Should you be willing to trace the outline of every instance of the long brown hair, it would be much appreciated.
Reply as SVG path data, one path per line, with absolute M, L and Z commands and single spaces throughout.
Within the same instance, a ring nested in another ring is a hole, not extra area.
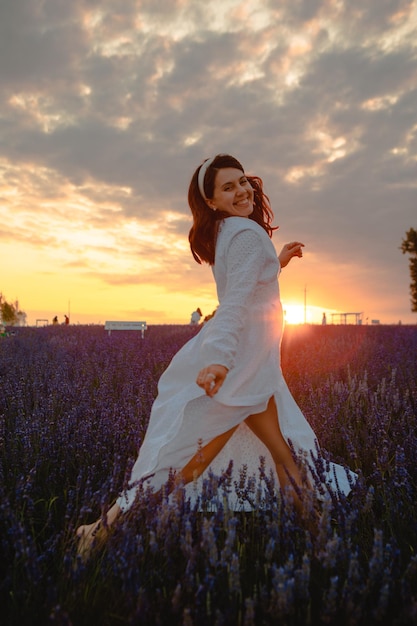
M 191 180 L 188 193 L 188 201 L 193 218 L 193 224 L 189 233 L 189 242 L 194 259 L 199 263 L 205 262 L 213 266 L 215 258 L 215 245 L 219 221 L 230 216 L 226 213 L 219 210 L 214 211 L 208 206 L 199 189 L 198 182 L 198 175 L 201 165 L 195 171 Z M 249 218 L 256 222 L 271 236 L 276 227 L 271 226 L 273 215 L 268 196 L 264 193 L 262 179 L 256 176 L 246 176 L 254 190 L 254 209 Z M 229 168 L 238 169 L 244 173 L 244 169 L 240 162 L 231 155 L 218 154 L 207 169 L 204 179 L 204 191 L 206 198 L 212 198 L 214 193 L 214 186 L 217 173 L 220 169 Z

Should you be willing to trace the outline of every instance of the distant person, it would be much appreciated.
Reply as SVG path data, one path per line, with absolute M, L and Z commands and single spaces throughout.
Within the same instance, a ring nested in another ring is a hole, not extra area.
M 297 240 L 284 245 L 278 257 L 271 239 L 274 229 L 271 225 L 273 214 L 260 177 L 246 175 L 242 165 L 234 157 L 222 154 L 207 160 L 196 169 L 189 186 L 188 199 L 193 218 L 189 239 L 194 260 L 212 265 L 219 301 L 215 315 L 177 353 L 159 380 L 157 396 L 153 404 L 147 431 L 131 473 L 130 482 L 111 508 L 92 524 L 80 526 L 77 530 L 79 554 L 87 556 L 95 538 L 101 542 L 107 538 L 109 529 L 121 515 L 130 510 L 141 487 L 149 485 L 154 489 L 153 501 L 158 502 L 178 484 L 190 484 L 205 471 L 220 472 L 233 461 L 229 498 L 239 506 L 234 477 L 239 478 L 239 469 L 244 466 L 246 476 L 259 476 L 260 456 L 264 459 L 263 472 L 275 476 L 277 492 L 281 488 L 291 495 L 296 509 L 302 512 L 300 490 L 315 483 L 308 464 L 313 465 L 318 452 L 316 435 L 298 407 L 284 380 L 280 364 L 280 346 L 282 335 L 282 309 L 277 275 L 295 257 L 301 257 L 303 244 Z M 322 473 L 337 492 L 347 494 L 351 489 L 345 468 L 327 461 Z M 316 514 L 313 510 L 306 522 L 315 528 Z M 302 477 L 305 471 L 307 483 Z
M 322 325 L 326 325 L 327 323 L 327 319 L 325 311 L 323 314 L 322 321 Z
M 192 313 L 190 323 L 192 325 L 198 325 L 200 321 L 202 316 L 202 312 L 200 308 L 198 308 Z
M 69 323 L 70 321 L 68 316 L 66 315 L 64 315 L 65 319 L 65 325 L 69 325 Z
M 59 317 L 55 316 L 52 321 L 53 325 L 57 325 L 58 323 L 58 318 Z

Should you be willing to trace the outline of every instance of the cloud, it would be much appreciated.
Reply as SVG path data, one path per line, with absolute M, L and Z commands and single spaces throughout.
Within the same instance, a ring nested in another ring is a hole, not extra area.
M 417 7 L 411 0 L 380 0 L 340 2 L 313 0 L 296 2 L 188 0 L 126 2 L 78 0 L 68 3 L 46 0 L 42 3 L 6 0 L 0 6 L 0 195 L 9 215 L 0 235 L 0 241 L 18 240 L 43 249 L 61 250 L 62 264 L 115 285 L 135 280 L 165 284 L 167 271 L 175 274 L 174 284 L 188 284 L 189 264 L 187 234 L 191 222 L 186 197 L 191 174 L 204 158 L 223 150 L 237 155 L 250 171 L 263 177 L 281 228 L 276 241 L 287 235 L 305 239 L 322 262 L 344 270 L 352 262 L 358 271 L 368 265 L 385 268 L 376 279 L 362 271 L 361 284 L 365 293 L 373 283 L 376 292 L 385 293 L 404 269 L 398 247 L 404 232 L 414 224 L 417 164 L 416 55 Z M 198 285 L 192 272 L 191 287 Z

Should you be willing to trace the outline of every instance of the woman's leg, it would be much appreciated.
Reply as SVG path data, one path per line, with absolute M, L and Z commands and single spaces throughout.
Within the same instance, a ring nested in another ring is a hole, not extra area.
M 199 477 L 222 449 L 237 428 L 236 426 L 216 437 L 200 449 L 196 453 L 177 475 L 179 482 L 186 484 Z M 82 555 L 87 555 L 94 541 L 100 532 L 106 534 L 109 527 L 111 527 L 120 515 L 121 510 L 116 502 L 109 510 L 106 515 L 106 519 L 103 527 L 101 518 L 88 525 L 83 525 L 78 528 L 76 534 L 79 540 L 78 553 Z M 170 488 L 164 490 L 165 494 L 169 493 L 173 488 L 176 483 L 174 481 Z M 155 494 L 155 498 L 158 500 L 163 496 L 160 491 Z
M 222 449 L 236 430 L 238 426 L 236 426 L 216 437 L 198 451 L 184 467 L 179 473 L 180 479 L 184 484 L 186 484 L 199 477 L 208 466 Z
M 295 505 L 300 508 L 301 504 L 293 484 L 302 487 L 302 478 L 289 446 L 282 435 L 279 424 L 277 410 L 274 398 L 270 397 L 266 410 L 261 413 L 251 415 L 245 421 L 254 434 L 261 440 L 268 449 L 274 461 L 281 488 L 284 489 L 289 488 L 293 495 Z

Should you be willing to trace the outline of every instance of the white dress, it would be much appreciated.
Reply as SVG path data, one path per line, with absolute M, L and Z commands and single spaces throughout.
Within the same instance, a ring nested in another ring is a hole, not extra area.
M 265 473 L 272 474 L 279 485 L 272 457 L 268 450 L 243 421 L 249 416 L 264 411 L 271 396 L 275 398 L 281 432 L 297 453 L 304 454 L 308 462 L 312 460 L 311 453 L 317 457 L 317 443 L 315 435 L 292 396 L 283 377 L 280 365 L 280 346 L 282 334 L 282 309 L 279 294 L 278 276 L 280 267 L 275 249 L 266 231 L 251 219 L 239 217 L 230 217 L 221 222 L 217 238 L 213 271 L 216 283 L 219 306 L 214 316 L 203 327 L 198 334 L 181 348 L 159 380 L 157 397 L 153 405 L 146 434 L 131 474 L 130 486 L 116 501 L 124 512 L 133 504 L 138 483 L 150 484 L 157 491 L 168 479 L 171 471 L 180 471 L 199 449 L 214 438 L 235 426 L 240 425 L 219 454 L 203 473 L 198 482 L 186 487 L 191 498 L 196 497 L 205 478 L 211 473 L 220 476 L 233 460 L 232 483 L 239 480 L 239 472 L 244 465 L 247 476 L 259 476 L 260 456 L 265 460 Z M 214 398 L 208 397 L 195 381 L 199 370 L 212 364 L 221 364 L 230 369 L 225 382 Z M 354 475 L 348 480 L 348 471 L 336 464 L 329 464 L 326 481 L 334 487 L 336 478 L 338 489 L 348 494 Z M 232 491 L 228 497 L 231 508 L 248 510 L 248 503 Z

